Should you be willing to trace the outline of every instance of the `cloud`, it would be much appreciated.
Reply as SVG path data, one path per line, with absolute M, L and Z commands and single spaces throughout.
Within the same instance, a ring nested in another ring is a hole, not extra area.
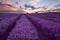
M 5 1 L 1 2 L 0 0 L 0 12 L 23 12 L 25 11 L 20 8 L 16 6 L 19 6 L 15 4 L 19 4 L 17 2 L 13 2 Z M 15 5 L 15 6 L 14 7 L 14 5 Z
M 14 8 L 9 6 L 0 6 L 0 11 L 7 10 L 7 11 L 10 10 L 14 11 L 18 10 L 18 8 Z
M 54 4 L 50 4 L 49 3 L 48 8 L 55 9 L 59 8 L 60 10 L 60 5 Z
M 25 4 L 24 7 L 27 8 L 35 9 L 35 7 L 30 5 Z
M 15 7 L 19 7 L 18 2 L 14 2 L 6 1 L 2 1 L 4 2 L 0 2 L 0 3 L 9 5 L 10 7 L 11 5 Z
M 49 4 L 48 6 L 47 4 L 47 9 L 45 9 L 49 12 L 60 12 L 60 5 L 56 4 Z
M 11 1 L 7 0 L 0 0 L 1 3 L 7 4 L 11 4 Z
M 32 0 L 28 3 L 31 5 L 34 5 L 38 3 L 38 2 L 42 0 Z
M 7 2 L 0 2 L 0 11 L 7 10 L 11 10 L 15 11 L 19 9 L 15 7 L 14 8 L 11 4 L 10 6 L 11 3 Z

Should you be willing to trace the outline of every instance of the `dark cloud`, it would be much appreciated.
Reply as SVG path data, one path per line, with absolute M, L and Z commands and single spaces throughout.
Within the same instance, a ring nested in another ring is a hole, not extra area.
M 25 3 L 24 7 L 27 8 L 35 9 L 35 7 L 30 5 L 26 5 Z
M 3 5 L 0 1 L 0 6 L 3 6 L 4 4 Z
M 5 10 L 13 10 L 14 11 L 19 9 L 15 7 L 13 7 L 10 3 L 6 3 L 0 2 L 0 11 Z
M 56 5 L 59 6 L 60 6 L 60 5 Z
M 14 7 L 10 4 L 7 4 L 0 2 L 0 6 L 7 6 Z

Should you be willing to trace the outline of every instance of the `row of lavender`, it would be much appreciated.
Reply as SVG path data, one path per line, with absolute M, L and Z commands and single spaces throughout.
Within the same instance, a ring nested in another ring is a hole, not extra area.
M 32 20 L 31 21 L 36 27 L 39 34 L 39 36 L 41 39 L 42 40 L 60 40 L 60 14 L 59 13 L 57 14 L 37 14 L 33 15 L 35 14 L 29 15 L 31 14 L 25 15 L 29 18 L 28 19 Z M 53 19 L 53 20 L 52 21 L 52 19 Z
M 5 39 L 9 33 L 12 29 L 12 27 L 13 29 L 16 22 L 19 18 L 21 15 L 9 14 L 0 14 L 0 40 L 5 40 Z
M 10 33 L 8 36 L 7 40 L 39 40 L 38 34 L 35 27 L 34 26 L 29 20 L 30 19 L 26 19 L 28 18 L 24 15 L 22 16 L 21 17 L 16 23 L 15 27 Z
M 58 22 L 60 23 L 60 13 L 48 13 L 50 14 L 46 13 L 42 14 L 43 13 L 39 14 L 29 14 L 33 16 L 34 16 L 45 19 L 53 21 Z

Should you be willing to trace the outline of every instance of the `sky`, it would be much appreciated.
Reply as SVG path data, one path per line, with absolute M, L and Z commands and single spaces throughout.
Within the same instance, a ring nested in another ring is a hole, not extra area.
M 36 7 L 44 5 L 55 4 L 60 5 L 60 0 L 0 0 L 2 3 L 2 1 L 6 2 L 4 1 L 13 2 L 18 2 L 19 6 L 25 7 L 23 6 L 25 5 L 31 5 Z M 15 5 L 17 4 L 12 4 Z
M 60 0 L 0 0 L 1 3 L 3 3 L 3 4 L 11 4 L 12 6 L 15 6 L 15 7 L 20 7 L 22 8 L 25 9 L 25 8 L 28 9 L 28 8 L 31 8 L 31 9 L 36 9 L 36 8 L 39 8 L 38 10 L 41 10 L 41 9 L 46 9 L 45 7 L 47 7 L 47 10 L 55 9 L 55 7 L 57 7 L 57 9 L 60 9 Z M 11 6 L 10 7 L 8 5 L 4 7 L 3 5 L 3 8 L 7 7 L 11 9 L 12 8 L 13 9 Z M 13 10 L 18 9 L 19 10 L 19 8 L 16 8 Z M 0 6 L 0 10 L 2 6 Z M 39 8 L 39 7 L 42 7 L 42 8 Z M 0 4 L 1 5 L 1 4 Z M 48 7 L 47 6 L 48 6 Z

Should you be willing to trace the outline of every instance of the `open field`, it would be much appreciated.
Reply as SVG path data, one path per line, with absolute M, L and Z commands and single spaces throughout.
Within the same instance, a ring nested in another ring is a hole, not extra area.
M 0 40 L 60 40 L 60 12 L 49 12 L 47 13 L 35 13 L 29 14 L 19 13 L 21 14 L 17 13 L 19 14 L 15 13 L 11 13 L 13 14 L 7 13 L 0 13 Z

